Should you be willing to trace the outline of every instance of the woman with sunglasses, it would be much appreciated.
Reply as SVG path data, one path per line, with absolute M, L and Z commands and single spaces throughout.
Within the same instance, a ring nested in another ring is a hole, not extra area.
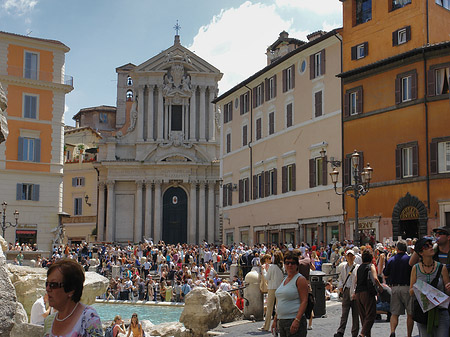
M 132 331 L 133 334 L 133 337 L 143 337 L 143 330 L 141 325 L 139 322 L 137 313 L 133 313 L 131 317 L 131 322 L 129 326 L 127 337 L 129 337 Z
M 410 281 L 410 295 L 415 296 L 413 287 L 417 280 L 421 280 L 426 283 L 431 284 L 436 277 L 438 277 L 436 288 L 442 292 L 445 292 L 448 296 L 450 293 L 450 281 L 448 272 L 446 266 L 433 259 L 435 253 L 433 249 L 433 244 L 431 238 L 422 238 L 415 243 L 414 250 L 420 257 L 420 262 L 413 266 Z M 447 309 L 434 308 L 428 311 L 428 324 L 417 323 L 420 337 L 426 337 L 430 336 L 437 337 L 448 337 L 450 321 L 449 315 Z
M 307 323 L 304 314 L 307 306 L 308 290 L 308 285 L 306 279 L 298 272 L 299 256 L 299 251 L 287 251 L 284 257 L 284 264 L 287 275 L 275 292 L 277 304 L 276 309 L 276 314 L 272 326 L 272 332 L 278 330 L 281 337 L 306 337 L 307 333 Z
M 83 268 L 76 261 L 69 259 L 62 259 L 53 263 L 49 268 L 47 272 L 46 290 L 48 295 L 49 305 L 54 308 L 58 312 L 47 317 L 44 324 L 44 337 L 63 336 L 77 337 L 78 336 L 103 336 L 101 320 L 93 307 L 82 304 L 80 301 L 82 294 L 85 277 Z

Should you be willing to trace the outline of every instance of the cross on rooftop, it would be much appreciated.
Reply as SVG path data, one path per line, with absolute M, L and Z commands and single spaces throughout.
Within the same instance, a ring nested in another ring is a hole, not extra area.
M 181 26 L 179 24 L 177 19 L 176 25 L 172 28 L 174 28 L 176 32 L 176 35 L 179 35 L 179 31 L 181 30 Z

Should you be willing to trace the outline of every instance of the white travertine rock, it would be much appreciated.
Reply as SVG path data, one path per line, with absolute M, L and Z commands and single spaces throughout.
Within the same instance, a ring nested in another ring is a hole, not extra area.
M 196 287 L 190 292 L 188 294 L 185 299 L 185 306 L 180 318 L 180 322 L 184 324 L 186 328 L 191 330 L 193 336 L 204 336 L 208 330 L 216 328 L 220 324 L 221 314 L 220 302 L 219 297 L 215 294 L 202 287 Z
M 168 336 L 183 337 L 189 335 L 182 323 L 178 322 L 167 322 L 169 323 L 164 323 L 147 328 L 143 326 L 143 330 L 145 331 L 146 335 L 155 336 L 170 337 Z
M 8 244 L 6 240 L 0 235 L 0 245 L 3 252 L 8 250 Z
M 215 294 L 219 297 L 221 310 L 222 311 L 221 316 L 221 323 L 225 323 L 232 322 L 238 320 L 242 320 L 243 316 L 243 312 L 236 306 L 231 295 L 227 292 L 218 290 Z
M 13 284 L 12 284 L 7 271 L 6 259 L 3 253 L 3 247 L 0 251 L 0 319 L 0 336 L 9 336 L 14 324 L 14 319 L 17 309 L 17 302 L 16 293 Z
M 7 266 L 10 273 L 11 280 L 16 290 L 18 301 L 23 304 L 28 316 L 31 314 L 31 307 L 37 299 L 45 294 L 45 283 L 47 276 L 47 270 L 43 268 L 37 268 L 7 264 Z M 85 272 L 85 280 L 81 302 L 88 305 L 95 303 L 95 298 L 105 293 L 109 283 L 108 279 L 94 272 Z
M 28 323 L 28 317 L 26 312 L 23 306 L 20 302 L 16 302 L 16 311 L 14 319 L 15 324 Z
M 10 334 L 10 337 L 39 337 L 43 336 L 44 332 L 44 326 L 26 323 L 22 323 L 20 324 L 15 324 Z

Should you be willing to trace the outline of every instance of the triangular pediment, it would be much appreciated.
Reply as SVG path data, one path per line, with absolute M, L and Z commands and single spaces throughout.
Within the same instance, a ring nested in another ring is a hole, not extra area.
M 220 74 L 220 71 L 209 63 L 178 43 L 175 43 L 174 45 L 148 60 L 137 66 L 134 70 L 136 72 L 156 72 L 167 71 L 174 64 L 182 64 L 187 71 L 214 74 Z

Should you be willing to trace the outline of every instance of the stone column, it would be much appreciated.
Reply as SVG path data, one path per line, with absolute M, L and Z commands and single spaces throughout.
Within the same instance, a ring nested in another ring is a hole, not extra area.
M 199 243 L 206 239 L 206 232 L 205 213 L 205 207 L 206 202 L 205 195 L 206 183 L 202 181 L 199 185 L 199 237 Z
M 154 138 L 153 132 L 154 128 L 154 94 L 154 86 L 152 85 L 148 85 L 148 100 L 147 115 L 148 113 L 147 120 L 147 140 L 153 140 Z
M 200 88 L 200 127 L 199 125 L 200 131 L 200 137 L 199 141 L 205 141 L 206 125 L 206 114 L 205 110 L 206 106 L 206 102 L 205 95 L 206 87 L 202 86 Z
M 142 219 L 143 197 L 143 181 L 136 181 L 136 190 L 135 209 L 134 230 L 133 235 L 133 239 L 134 243 L 137 243 L 142 240 Z
M 107 181 L 107 203 L 106 226 L 106 241 L 111 242 L 113 242 L 115 238 L 115 203 L 114 196 L 115 198 L 114 189 L 115 181 Z
M 136 124 L 137 132 L 137 141 L 143 141 L 143 136 L 144 120 L 143 115 L 144 117 L 144 88 L 143 86 L 139 86 L 138 91 L 138 97 L 134 98 L 137 100 L 138 108 L 138 116 Z
M 214 86 L 210 86 L 209 89 L 208 109 L 209 117 L 209 133 L 208 140 L 210 141 L 214 141 L 215 139 L 215 118 L 214 105 L 212 101 L 215 97 L 215 93 L 216 89 Z
M 98 203 L 97 232 L 97 241 L 104 241 L 105 239 L 104 227 L 105 225 L 105 182 L 99 182 L 98 185 L 99 192 L 98 196 Z
M 151 229 L 151 223 L 152 223 L 151 219 L 152 211 L 152 187 L 153 185 L 151 181 L 147 181 L 145 182 L 146 192 L 146 200 L 145 215 L 144 236 L 146 238 L 153 237 Z
M 158 127 L 157 140 L 161 142 L 164 138 L 163 133 L 163 112 L 164 114 L 163 98 L 162 93 L 163 87 L 162 85 L 158 85 L 158 102 L 157 106 L 158 112 L 157 119 Z
M 161 198 L 161 182 L 156 180 L 155 185 L 155 196 L 154 221 L 154 242 L 156 243 L 160 240 L 161 240 L 162 219 L 161 214 L 161 205 L 162 207 Z
M 164 134 L 163 138 L 167 140 L 168 139 L 169 139 L 170 121 L 171 121 L 169 109 L 170 107 L 166 100 L 166 104 L 164 106 Z
M 214 227 L 215 221 L 215 205 L 214 201 L 215 187 L 215 182 L 209 182 L 208 187 L 208 210 L 207 214 L 208 214 L 207 220 L 208 232 L 208 243 L 214 243 L 215 239 L 214 233 L 215 225 Z
M 189 217 L 188 238 L 188 243 L 193 244 L 197 243 L 196 242 L 196 207 L 197 203 L 196 192 L 197 185 L 195 181 L 191 181 L 190 184 L 190 189 L 189 210 Z
M 197 86 L 193 85 L 192 88 L 192 95 L 190 101 L 190 135 L 189 139 L 192 141 L 196 141 L 196 92 Z

